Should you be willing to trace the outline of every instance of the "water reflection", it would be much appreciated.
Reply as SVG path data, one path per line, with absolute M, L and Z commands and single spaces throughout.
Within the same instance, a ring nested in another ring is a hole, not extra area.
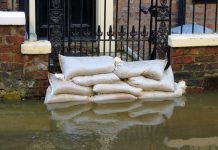
M 166 99 L 145 100 L 125 101 L 127 102 L 120 101 L 120 104 L 116 101 L 112 101 L 107 103 L 101 103 L 73 102 L 53 104 L 46 104 L 48 110 L 50 111 L 52 120 L 55 120 L 57 128 L 67 134 L 88 135 L 96 134 L 99 136 L 98 141 L 101 145 L 101 149 L 120 149 L 132 149 L 142 149 L 140 148 L 136 148 L 140 145 L 145 147 L 144 149 L 150 149 L 155 146 L 157 150 L 159 146 L 164 147 L 164 142 L 165 136 L 160 136 L 160 133 L 157 134 L 162 127 L 159 126 L 162 124 L 172 116 L 174 111 L 174 107 L 181 107 L 185 106 L 186 97 L 179 97 L 181 98 L 170 99 L 166 100 Z M 132 148 L 129 143 L 127 147 L 119 147 L 119 142 L 130 142 L 133 147 Z M 126 131 L 123 133 L 131 135 L 123 136 L 131 139 L 119 141 L 121 137 L 123 131 Z M 134 133 L 137 129 L 139 132 L 138 134 Z M 152 137 L 156 135 L 158 137 Z
M 0 101 L 0 149 L 5 150 L 55 150 L 218 150 L 218 100 L 217 102 L 218 93 L 213 94 L 201 94 L 188 96 L 185 98 L 167 99 L 169 100 L 154 99 L 143 101 L 125 101 L 105 103 L 95 103 L 82 102 L 51 104 L 46 106 L 39 102 L 5 103 Z

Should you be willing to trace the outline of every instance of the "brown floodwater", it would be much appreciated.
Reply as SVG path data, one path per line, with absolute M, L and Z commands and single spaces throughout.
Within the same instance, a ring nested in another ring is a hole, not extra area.
M 128 101 L 121 103 L 105 103 L 99 104 L 80 102 L 63 103 L 46 105 L 41 102 L 36 102 L 26 101 L 19 103 L 11 103 L 0 101 L 0 150 L 89 150 L 178 150 L 218 150 L 218 93 L 203 93 L 205 94 L 188 95 L 185 97 L 160 101 L 156 100 L 144 101 Z

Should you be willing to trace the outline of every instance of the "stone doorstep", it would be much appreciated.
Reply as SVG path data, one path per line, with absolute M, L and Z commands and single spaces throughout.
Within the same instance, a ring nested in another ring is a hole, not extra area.
M 45 40 L 40 40 L 36 41 L 25 41 L 21 46 L 21 53 L 24 54 L 50 54 L 51 52 L 51 43 L 49 41 Z
M 169 36 L 168 41 L 168 45 L 171 47 L 191 47 L 214 46 L 218 46 L 218 34 L 214 33 L 215 34 L 173 34 Z

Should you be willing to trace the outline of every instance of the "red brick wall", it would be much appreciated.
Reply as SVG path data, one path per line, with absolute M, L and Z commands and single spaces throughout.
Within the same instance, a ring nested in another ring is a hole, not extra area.
M 12 0 L 0 0 L 0 10 L 12 10 Z M 14 10 L 18 10 L 19 6 L 19 0 L 14 0 Z
M 216 9 L 216 5 L 214 4 L 207 4 L 207 9 L 206 16 L 207 14 L 206 22 L 206 26 L 210 28 L 215 29 L 215 19 Z M 194 22 L 198 24 L 203 25 L 204 23 L 204 9 L 205 5 L 203 4 L 196 4 L 195 7 L 195 20 Z M 192 13 L 193 9 L 192 0 L 187 0 L 186 13 L 186 21 L 187 23 L 191 23 L 192 21 Z
M 189 48 L 172 48 L 171 51 L 172 58 L 171 56 L 171 61 L 175 75 L 175 79 L 178 81 L 180 80 L 184 80 L 186 81 L 188 86 L 189 86 L 189 90 L 188 91 L 192 93 L 195 92 L 202 92 L 203 90 L 207 90 L 208 82 L 207 84 L 208 79 L 213 78 L 218 78 L 218 47 L 193 47 Z
M 139 9 L 138 11 L 139 5 L 139 0 L 131 0 L 130 3 L 130 26 L 135 25 L 138 29 L 138 19 Z M 119 17 L 118 22 L 121 25 L 126 25 L 127 19 L 127 6 L 128 0 L 121 0 L 123 1 L 119 1 L 119 10 L 120 10 L 118 14 Z M 215 29 L 215 4 L 208 4 L 207 7 L 207 13 L 206 11 L 207 17 L 206 22 L 206 26 L 210 28 Z M 195 11 L 195 18 L 194 22 L 198 24 L 203 25 L 204 23 L 204 4 L 196 4 Z M 172 0 L 172 27 L 178 26 L 177 25 L 178 19 L 178 0 Z M 186 8 L 186 23 L 192 23 L 192 15 L 193 9 L 192 0 L 185 0 L 187 1 Z M 142 14 L 142 25 L 147 25 L 145 26 L 149 27 L 150 14 Z M 142 0 L 142 5 L 147 6 L 147 7 L 150 6 L 150 0 Z M 115 22 L 116 2 L 115 0 L 114 3 L 114 22 Z
M 0 0 L 0 9 L 3 10 L 7 10 L 8 8 L 8 0 Z
M 20 52 L 20 46 L 24 40 L 24 26 L 0 26 L 0 98 L 12 100 L 29 99 L 39 99 L 44 96 L 46 87 L 48 86 L 47 76 L 48 64 L 48 55 L 22 55 Z

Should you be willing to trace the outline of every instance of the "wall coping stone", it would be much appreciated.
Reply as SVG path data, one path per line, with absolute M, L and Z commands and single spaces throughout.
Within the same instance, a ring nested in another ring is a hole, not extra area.
M 168 45 L 171 47 L 192 47 L 209 46 L 218 46 L 218 34 L 214 33 L 215 34 L 175 34 L 169 35 L 168 40 Z
M 49 41 L 45 40 L 40 40 L 36 41 L 25 41 L 21 46 L 21 53 L 24 54 L 50 54 L 51 52 L 51 43 Z
M 0 25 L 25 25 L 26 23 L 25 14 L 24 12 L 20 12 L 12 11 L 11 12 L 7 11 L 0 11 Z

